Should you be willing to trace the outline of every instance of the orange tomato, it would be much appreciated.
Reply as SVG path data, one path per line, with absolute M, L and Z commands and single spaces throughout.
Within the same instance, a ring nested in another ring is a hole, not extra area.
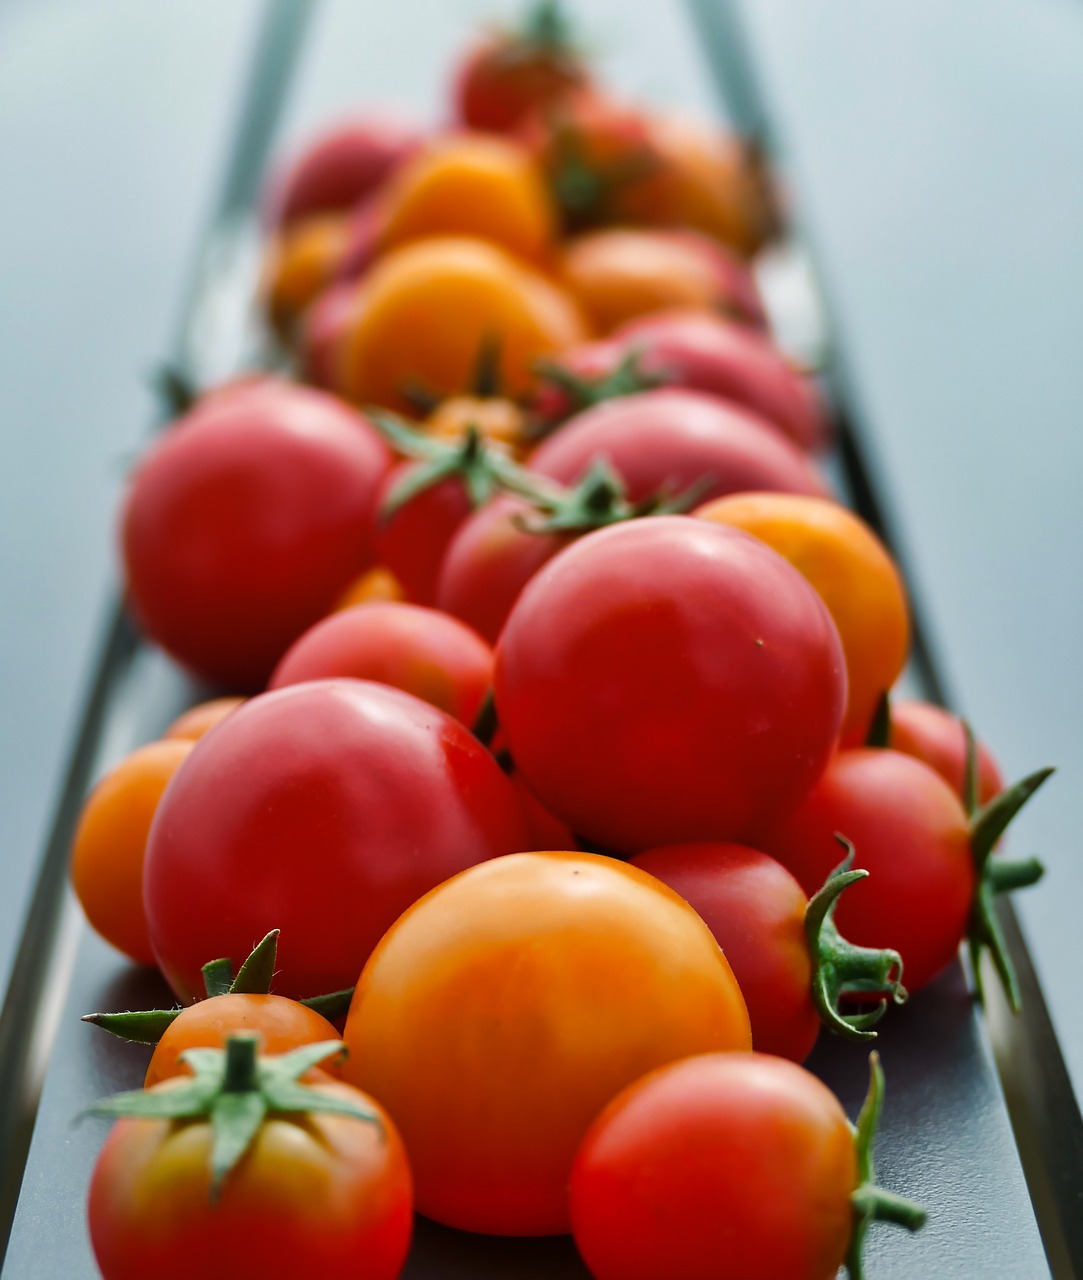
M 728 964 L 705 924 L 685 902 L 653 877 L 612 859 L 583 853 L 546 852 L 509 855 L 478 866 L 437 887 L 408 910 L 385 935 L 361 975 L 343 1035 L 350 1049 L 343 1077 L 381 1098 L 403 1136 L 413 1169 L 420 1212 L 450 1226 L 488 1233 L 530 1236 L 568 1231 L 567 1184 L 575 1151 L 593 1117 L 620 1089 L 652 1068 L 697 1052 L 750 1048 L 749 1016 Z
M 196 741 L 207 733 L 229 714 L 244 702 L 244 698 L 232 696 L 215 699 L 199 704 L 183 714 L 171 724 L 163 736 L 166 740 L 177 739 Z
M 342 595 L 334 607 L 335 612 L 341 611 L 359 604 L 405 600 L 405 592 L 401 585 L 390 570 L 382 566 L 378 566 L 357 577 Z
M 600 333 L 608 334 L 636 318 L 667 310 L 730 311 L 743 318 L 746 313 L 747 278 L 741 263 L 729 261 L 723 248 L 691 233 L 654 230 L 611 229 L 581 235 L 568 241 L 558 263 L 558 276 Z
M 886 549 L 864 521 L 837 503 L 817 497 L 771 493 L 748 493 L 718 499 L 696 510 L 696 516 L 740 528 L 760 539 L 789 561 L 816 589 L 834 619 L 842 643 L 849 679 L 849 697 L 840 739 L 851 744 L 862 742 L 882 694 L 892 686 L 906 662 L 909 644 L 908 604 L 901 576 Z
M 333 280 L 346 248 L 348 231 L 347 219 L 339 214 L 306 219 L 282 231 L 270 244 L 264 263 L 261 284 L 261 295 L 271 323 L 279 333 L 288 334 L 308 306 Z
M 589 330 L 574 302 L 556 286 L 496 245 L 463 237 L 438 237 L 405 246 L 384 256 L 360 283 L 357 299 L 337 343 L 337 388 L 355 403 L 384 405 L 408 414 L 412 406 L 404 391 L 414 384 L 442 397 L 464 392 L 470 386 L 479 350 L 485 342 L 499 344 L 499 384 L 508 395 L 524 394 L 532 384 L 535 360 L 584 340 Z
M 436 139 L 404 166 L 394 178 L 382 204 L 381 250 L 424 238 L 442 235 L 465 235 L 493 242 L 521 257 L 535 259 L 544 256 L 555 234 L 556 217 L 546 188 L 528 153 L 511 141 L 489 136 L 468 134 Z
M 281 1054 L 305 1044 L 338 1040 L 338 1033 L 334 1025 L 318 1013 L 299 1002 L 271 994 L 225 993 L 198 1002 L 183 1009 L 159 1040 L 147 1069 L 144 1086 L 148 1088 L 174 1076 L 192 1074 L 187 1064 L 180 1062 L 180 1055 L 190 1048 L 225 1048 L 228 1035 L 240 1032 L 258 1032 L 261 1040 L 259 1051 L 263 1054 Z M 320 1072 L 338 1075 L 339 1070 L 333 1058 L 320 1063 Z
M 112 945 L 139 964 L 153 964 L 155 958 L 149 939 L 142 894 L 143 864 L 148 833 L 163 792 L 192 749 L 191 741 L 171 740 L 145 745 L 128 756 L 97 784 L 84 805 L 73 843 L 71 873 L 74 890 L 92 927 Z
M 444 400 L 429 416 L 424 424 L 427 434 L 456 442 L 461 441 L 468 428 L 474 427 L 484 439 L 505 446 L 510 452 L 519 453 L 528 446 L 525 434 L 526 416 L 523 410 L 511 400 L 500 397 L 484 397 L 472 395 L 461 395 Z

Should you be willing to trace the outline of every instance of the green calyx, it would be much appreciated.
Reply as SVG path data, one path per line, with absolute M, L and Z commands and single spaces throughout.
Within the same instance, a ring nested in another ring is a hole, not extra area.
M 232 963 L 227 957 L 208 962 L 202 969 L 206 998 L 227 994 L 269 994 L 277 960 L 277 947 L 280 931 L 276 929 L 268 933 L 253 950 L 235 976 Z M 87 1014 L 81 1019 L 130 1042 L 156 1044 L 175 1019 L 184 1011 L 182 1007 L 171 1009 Z M 306 999 L 299 1002 L 332 1021 L 347 1014 L 353 994 L 353 987 Z
M 873 1144 L 882 1108 L 884 1088 L 884 1077 L 878 1054 L 874 1052 L 869 1055 L 870 1083 L 866 1098 L 853 1131 L 858 1167 L 858 1184 L 851 1196 L 854 1222 L 846 1264 L 851 1280 L 864 1280 L 862 1254 L 865 1238 L 871 1224 L 876 1221 L 889 1222 L 916 1233 L 927 1221 L 926 1211 L 913 1202 L 877 1186 L 873 1154 Z
M 574 50 L 575 42 L 573 25 L 559 0 L 538 0 L 529 10 L 517 35 L 518 42 L 534 50 L 566 54 Z
M 170 420 L 184 415 L 196 405 L 201 393 L 192 377 L 176 365 L 162 362 L 150 371 L 149 380 L 153 392 Z
M 625 187 L 648 178 L 658 170 L 660 162 L 649 146 L 645 144 L 607 163 L 600 163 L 591 158 L 580 128 L 573 119 L 554 113 L 550 120 L 552 143 L 552 157 L 548 165 L 549 181 L 553 197 L 563 216 L 566 231 L 573 232 L 613 220 L 609 214 L 614 200 Z
M 844 859 L 809 903 L 805 915 L 805 933 L 813 967 L 811 992 L 814 1005 L 824 1024 L 835 1034 L 854 1041 L 874 1039 L 877 1033 L 871 1029 L 883 1016 L 890 1002 L 902 1005 L 909 996 L 901 982 L 903 966 L 899 953 L 893 950 L 868 948 L 855 945 L 843 938 L 833 919 L 841 894 L 852 884 L 869 876 L 866 870 L 853 869 L 854 849 L 842 836 L 835 837 L 847 852 Z M 838 1005 L 843 996 L 878 992 L 882 997 L 877 1005 L 860 1014 L 841 1014 Z
M 1018 1013 L 1021 1007 L 1019 984 L 997 913 L 995 902 L 997 895 L 1032 885 L 1044 875 L 1044 867 L 1036 857 L 1019 860 L 1009 860 L 993 856 L 995 845 L 1019 811 L 1055 770 L 1050 767 L 1040 769 L 1001 792 L 982 807 L 978 807 L 978 772 L 976 743 L 969 724 L 963 721 L 966 740 L 966 762 L 964 778 L 964 798 L 970 821 L 970 847 L 976 875 L 976 886 L 971 908 L 967 937 L 972 970 L 978 999 L 984 1002 L 984 988 L 981 966 L 982 953 L 989 952 L 1012 1011 Z
M 192 1071 L 194 1076 L 168 1088 L 130 1091 L 98 1102 L 82 1114 L 115 1117 L 129 1116 L 173 1120 L 209 1119 L 213 1133 L 211 1160 L 211 1200 L 219 1200 L 226 1179 L 250 1147 L 269 1113 L 333 1113 L 380 1125 L 379 1115 L 358 1103 L 300 1084 L 299 1076 L 332 1055 L 344 1052 L 346 1047 L 340 1040 L 306 1045 L 282 1055 L 261 1058 L 257 1053 L 258 1037 L 249 1033 L 230 1036 L 225 1049 L 189 1049 L 180 1058 Z
M 667 381 L 662 374 L 647 373 L 642 367 L 642 351 L 636 348 L 627 352 L 610 372 L 593 377 L 576 374 L 554 361 L 540 359 L 534 367 L 542 380 L 554 385 L 568 396 L 569 408 L 560 421 L 604 401 L 656 388 Z M 553 430 L 560 422 L 546 422 L 536 435 L 541 436 Z

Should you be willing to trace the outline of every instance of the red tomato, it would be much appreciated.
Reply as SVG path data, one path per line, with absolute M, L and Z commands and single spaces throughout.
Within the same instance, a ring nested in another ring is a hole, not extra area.
M 677 493 L 702 482 L 704 499 L 747 490 L 765 490 L 829 496 L 825 480 L 805 454 L 762 419 L 742 408 L 700 393 L 676 389 L 659 389 L 608 401 L 577 416 L 541 445 L 531 459 L 529 469 L 567 484 L 577 482 L 596 459 L 605 458 L 625 483 L 629 500 L 639 502 L 666 486 Z
M 493 657 L 490 647 L 474 631 L 456 619 L 434 610 L 404 603 L 386 602 L 363 604 L 333 614 L 305 633 L 289 650 L 273 673 L 269 687 L 275 689 L 305 681 L 342 676 L 374 681 L 407 691 L 472 727 L 491 683 Z
M 176 659 L 203 676 L 240 688 L 260 687 L 290 642 L 329 610 L 350 581 L 373 561 L 373 522 L 378 487 L 392 460 L 388 448 L 360 414 L 321 392 L 282 383 L 263 383 L 218 393 L 157 439 L 134 473 L 124 503 L 121 526 L 130 607 L 143 629 Z
M 574 1240 L 596 1280 L 833 1280 L 847 1253 L 855 1221 L 851 1198 L 860 1177 L 849 1120 L 833 1094 L 816 1077 L 789 1061 L 758 1054 L 708 1054 L 660 1067 L 619 1094 L 594 1122 L 577 1155 L 571 1178 L 570 1197 Z
M 550 562 L 524 589 L 508 619 L 497 647 L 495 681 L 497 711 L 516 764 L 539 799 L 577 832 L 607 848 L 633 852 L 661 844 L 704 839 L 732 840 L 798 803 L 819 776 L 834 746 L 846 701 L 845 667 L 837 631 L 817 593 L 786 561 L 749 535 L 680 516 L 632 521 L 586 535 Z
M 386 514 L 386 504 L 398 486 L 427 464 L 411 460 L 403 462 L 389 473 L 376 500 L 376 558 L 391 571 L 412 602 L 423 605 L 434 605 L 441 563 L 449 543 L 475 507 L 464 479 L 457 475 L 447 477 L 404 502 L 390 515 Z
M 192 1280 L 230 1280 L 258 1276 L 263 1280 L 293 1280 L 306 1275 L 364 1275 L 367 1280 L 395 1280 L 401 1273 L 410 1244 L 413 1220 L 411 1176 L 400 1138 L 382 1108 L 353 1088 L 329 1080 L 312 1088 L 326 1097 L 363 1106 L 378 1117 L 378 1123 L 322 1112 L 278 1112 L 265 1119 L 242 1161 L 230 1173 L 217 1200 L 211 1194 L 212 1125 L 207 1118 L 173 1120 L 127 1117 L 117 1121 L 99 1156 L 90 1185 L 88 1212 L 91 1241 L 104 1280 Z M 158 1086 L 159 1092 L 177 1087 L 177 1081 Z
M 413 126 L 392 119 L 369 118 L 344 121 L 324 131 L 307 145 L 286 169 L 275 177 L 267 203 L 269 221 L 280 225 L 314 214 L 345 211 L 379 187 L 397 166 L 420 146 L 423 135 Z
M 364 968 L 343 1033 L 351 1052 L 343 1067 L 345 1077 L 381 1098 L 402 1134 L 415 1176 L 419 1211 L 450 1226 L 493 1234 L 536 1235 L 568 1231 L 568 1172 L 582 1136 L 607 1099 L 648 1069 L 691 1053 L 748 1049 L 751 1040 L 744 1002 L 724 957 L 695 911 L 658 881 L 613 859 L 571 852 L 541 852 L 498 859 L 441 885 L 397 920 Z
M 820 1021 L 809 991 L 813 968 L 803 924 L 809 897 L 791 873 L 774 859 L 754 849 L 735 844 L 701 843 L 656 848 L 633 858 L 632 864 L 662 880 L 690 903 L 712 931 L 734 971 L 749 1010 L 754 1049 L 801 1062 L 808 1056 L 819 1033 Z
M 951 962 L 967 930 L 975 884 L 968 819 L 960 799 L 933 769 L 913 758 L 891 750 L 859 749 L 840 751 L 801 804 L 783 821 L 766 824 L 757 842 L 792 871 L 808 894 L 816 891 L 839 860 L 838 831 L 855 846 L 855 866 L 870 871 L 868 879 L 851 887 L 840 902 L 835 918 L 841 933 L 858 945 L 878 946 L 888 942 L 902 955 L 906 986 L 912 993 L 927 984 Z
M 270 929 L 281 928 L 276 990 L 295 999 L 352 986 L 373 946 L 398 914 L 434 885 L 476 862 L 524 848 L 526 837 L 515 794 L 494 760 L 457 720 L 405 693 L 368 682 L 345 679 L 307 683 L 265 694 L 239 708 L 194 748 L 185 771 L 162 801 L 149 842 L 143 887 L 151 940 L 161 968 L 183 1003 L 202 993 L 201 967 L 207 956 L 224 956 L 239 964 Z
M 892 700 L 890 706 L 890 747 L 925 762 L 945 779 L 960 798 L 964 798 L 964 779 L 966 759 L 965 733 L 960 719 L 939 706 L 915 700 Z M 984 805 L 1005 788 L 998 764 L 984 745 L 977 743 L 978 784 L 978 804 Z
M 550 851 L 571 851 L 580 848 L 569 827 L 544 807 L 517 772 L 512 771 L 509 777 L 520 803 L 527 827 L 531 850 Z

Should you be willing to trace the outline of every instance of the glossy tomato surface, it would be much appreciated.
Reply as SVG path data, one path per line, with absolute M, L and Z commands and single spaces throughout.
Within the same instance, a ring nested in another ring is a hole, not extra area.
M 90 1236 L 103 1280 L 192 1280 L 232 1280 L 257 1276 L 264 1280 L 292 1280 L 311 1275 L 365 1276 L 367 1280 L 395 1280 L 405 1263 L 413 1227 L 410 1172 L 400 1138 L 385 1113 L 376 1104 L 345 1085 L 329 1081 L 316 1086 L 329 1097 L 365 1106 L 379 1117 L 378 1125 L 349 1116 L 320 1113 L 279 1114 L 265 1120 L 247 1153 L 226 1180 L 218 1201 L 211 1198 L 212 1129 L 207 1120 L 177 1121 L 128 1117 L 117 1122 L 105 1143 L 92 1176 L 88 1206 Z
M 452 475 L 423 490 L 390 511 L 387 505 L 397 486 L 410 477 L 424 463 L 405 461 L 391 471 L 381 488 L 377 503 L 375 542 L 378 561 L 392 572 L 411 602 L 428 606 L 434 603 L 440 568 L 447 546 L 475 508 L 468 489 L 461 476 Z
M 817 1078 L 791 1062 L 761 1054 L 715 1054 L 693 1057 L 652 1072 L 616 1097 L 591 1127 L 576 1158 L 571 1181 L 572 1222 L 576 1242 L 595 1280 L 833 1280 L 848 1248 L 853 1218 L 850 1197 L 857 1183 L 857 1166 L 850 1126 L 836 1098 Z
M 300 684 L 262 695 L 237 710 L 198 744 L 161 804 L 148 847 L 144 891 L 152 943 L 163 971 L 183 1003 L 201 994 L 201 966 L 208 956 L 229 956 L 238 967 L 257 940 L 276 927 L 281 929 L 275 987 L 283 995 L 302 998 L 353 986 L 373 946 L 399 914 L 436 884 L 478 861 L 519 850 L 527 840 L 516 797 L 495 760 L 457 720 L 406 693 L 369 682 L 345 679 Z
M 966 764 L 966 740 L 962 720 L 940 706 L 916 700 L 892 699 L 890 707 L 890 745 L 893 749 L 921 760 L 934 769 L 946 780 L 960 798 L 964 798 L 964 783 Z M 1003 777 L 996 761 L 987 747 L 978 741 L 977 745 L 978 803 L 983 806 L 1004 789 Z
M 381 1099 L 401 1131 L 410 1158 L 420 1212 L 448 1225 L 492 1234 L 537 1235 L 568 1231 L 567 1182 L 575 1150 L 594 1116 L 617 1091 L 653 1067 L 698 1051 L 748 1049 L 750 1038 L 745 1002 L 711 933 L 686 903 L 652 877 L 611 859 L 581 853 L 541 852 L 499 859 L 458 876 L 420 901 L 390 929 L 363 972 L 347 1021 L 345 1077 Z
M 705 839 L 740 840 L 745 831 L 796 806 L 823 771 L 836 740 L 847 695 L 844 662 L 836 628 L 819 597 L 802 577 L 776 553 L 746 534 L 685 517 L 667 516 L 632 521 L 589 534 L 560 553 L 528 583 L 512 610 L 497 646 L 495 685 L 497 709 L 515 762 L 540 800 L 579 833 L 609 848 L 631 853 L 662 844 Z
M 374 513 L 378 488 L 392 461 L 389 450 L 362 415 L 322 392 L 270 381 L 218 393 L 158 437 L 134 473 L 123 505 L 121 531 L 130 608 L 149 636 L 189 669 L 240 690 L 261 687 L 290 642 L 330 609 L 347 584 L 372 562 Z

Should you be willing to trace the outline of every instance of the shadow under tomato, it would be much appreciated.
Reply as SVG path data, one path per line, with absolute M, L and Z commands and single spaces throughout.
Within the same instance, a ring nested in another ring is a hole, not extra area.
M 417 1216 L 414 1241 L 402 1280 L 589 1280 L 589 1273 L 578 1256 L 570 1237 L 512 1238 L 478 1235 L 450 1229 Z

